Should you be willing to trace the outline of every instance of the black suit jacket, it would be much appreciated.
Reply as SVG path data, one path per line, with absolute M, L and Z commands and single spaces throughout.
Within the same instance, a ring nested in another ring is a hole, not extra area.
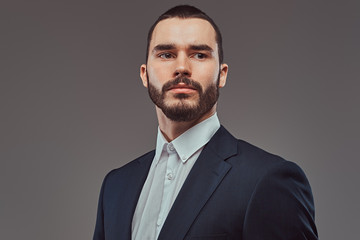
M 189 174 L 171 209 L 160 233 L 158 240 L 206 239 L 213 240 L 217 239 L 258 240 L 300 240 L 305 239 L 312 240 L 317 239 L 317 233 L 314 221 L 314 205 L 310 186 L 303 172 L 297 165 L 262 150 L 241 140 L 235 139 L 222 125 L 204 148 Z M 131 224 L 137 202 L 154 156 L 154 150 L 120 168 L 112 171 L 105 177 L 101 190 L 99 202 L 97 220 L 93 240 L 131 240 Z

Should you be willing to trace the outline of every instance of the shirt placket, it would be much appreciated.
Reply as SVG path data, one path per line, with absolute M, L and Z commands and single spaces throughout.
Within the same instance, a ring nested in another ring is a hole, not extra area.
M 159 237 L 158 236 L 166 218 L 170 210 L 172 203 L 171 199 L 174 191 L 174 181 L 176 177 L 176 171 L 179 159 L 176 151 L 172 143 L 171 143 L 167 145 L 168 158 L 167 161 L 166 172 L 164 178 L 164 185 L 162 197 L 161 206 L 159 214 L 157 221 L 157 225 L 156 237 Z

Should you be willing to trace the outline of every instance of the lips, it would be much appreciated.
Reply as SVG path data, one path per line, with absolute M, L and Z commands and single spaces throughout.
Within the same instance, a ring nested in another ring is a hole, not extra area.
M 172 85 L 169 89 L 169 90 L 176 89 L 186 89 L 197 90 L 196 88 L 191 86 L 191 85 L 182 84 L 178 84 L 173 86 Z
M 200 94 L 202 93 L 202 89 L 201 85 L 197 82 L 188 78 L 183 76 L 180 76 L 176 78 L 167 82 L 163 85 L 162 90 L 163 93 L 167 92 L 185 94 L 192 94 L 196 93 L 196 92 Z
M 176 84 L 178 85 L 171 86 L 168 90 L 173 92 L 176 93 L 194 93 L 192 92 L 196 91 L 198 90 L 190 85 L 182 84 Z

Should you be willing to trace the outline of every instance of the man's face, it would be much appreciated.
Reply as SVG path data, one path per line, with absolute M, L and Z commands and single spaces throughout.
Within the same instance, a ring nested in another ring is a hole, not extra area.
M 215 37 L 215 31 L 209 22 L 202 19 L 192 18 L 188 19 L 170 18 L 159 22 L 155 28 L 152 37 L 149 48 L 149 56 L 146 65 L 141 65 L 141 76 L 144 86 L 148 87 L 150 97 L 157 107 L 161 109 L 168 118 L 174 121 L 189 121 L 198 119 L 205 114 L 215 108 L 215 105 L 218 98 L 218 88 L 225 85 L 227 70 L 227 64 L 219 65 L 218 48 Z

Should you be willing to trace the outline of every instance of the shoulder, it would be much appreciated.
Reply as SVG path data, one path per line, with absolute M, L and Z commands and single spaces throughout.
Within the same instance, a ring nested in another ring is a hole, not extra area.
M 308 185 L 306 177 L 302 169 L 295 163 L 291 161 L 285 159 L 280 156 L 270 153 L 262 149 L 242 140 L 238 140 L 238 151 L 239 155 L 237 157 L 238 163 L 244 166 L 250 171 L 256 172 L 258 177 L 259 182 L 262 179 L 266 181 L 267 178 L 280 177 L 284 180 L 284 178 L 289 179 L 294 179 L 297 181 L 301 181 Z
M 304 232 L 306 236 L 311 236 L 309 239 L 316 235 L 316 228 L 314 224 L 314 207 L 312 194 L 310 185 L 302 169 L 295 163 L 287 160 L 277 155 L 273 154 L 245 141 L 237 139 L 223 128 L 222 128 L 212 145 L 213 151 L 231 153 L 223 160 L 232 166 L 231 167 L 225 179 L 226 186 L 232 193 L 238 192 L 242 199 L 246 199 L 246 203 L 244 230 L 244 235 L 248 239 L 287 239 L 303 239 L 296 237 Z M 280 232 L 274 232 L 276 228 Z M 217 154 L 223 156 L 225 154 Z
M 228 144 L 236 145 L 236 154 L 232 155 L 224 161 L 231 165 L 231 175 L 239 180 L 246 180 L 247 184 L 255 188 L 261 186 L 273 183 L 295 187 L 300 186 L 298 185 L 309 187 L 308 181 L 303 171 L 296 163 L 286 160 L 280 156 L 271 153 L 252 144 L 240 139 L 237 139 L 227 132 L 226 135 L 231 135 L 231 138 L 228 137 Z
M 260 196 L 263 196 L 259 198 L 270 202 L 273 197 L 275 202 L 283 201 L 285 199 L 298 199 L 307 199 L 306 203 L 314 201 L 313 199 L 310 185 L 304 171 L 294 162 L 286 160 L 281 157 L 266 151 L 242 140 L 238 140 L 239 154 L 234 162 L 244 168 L 248 175 L 253 180 L 254 188 L 253 197 L 257 196 L 256 199 Z M 312 204 L 309 204 L 308 209 L 313 214 L 313 208 Z M 282 193 L 280 194 L 273 194 L 275 193 Z M 286 197 L 281 195 L 287 195 Z
M 272 168 L 281 167 L 281 166 L 293 168 L 299 168 L 296 164 L 287 160 L 280 156 L 269 152 L 265 150 L 243 140 L 237 139 L 238 154 L 237 157 L 243 164 L 254 167 L 259 167 L 265 170 L 263 171 L 268 171 Z
M 155 151 L 153 150 L 129 162 L 121 167 L 112 170 L 104 177 L 104 182 L 108 182 L 131 178 L 139 169 L 139 167 L 143 167 L 146 168 L 150 166 L 154 156 Z
M 272 171 L 277 171 L 274 169 L 284 169 L 293 172 L 303 173 L 299 166 L 292 162 L 288 161 L 281 157 L 264 150 L 250 143 L 235 137 L 222 126 L 209 142 L 208 146 L 212 151 L 223 159 L 232 166 L 233 170 L 238 170 L 252 178 L 258 178 L 262 175 L 268 174 Z
M 262 149 L 247 142 L 242 140 L 238 140 L 238 149 L 239 157 L 248 165 L 256 167 L 261 167 L 265 172 L 270 173 L 276 171 L 284 170 L 289 172 L 298 173 L 304 175 L 302 169 L 295 163 L 291 161 L 287 160 L 280 156 L 269 152 Z
M 313 196 L 309 182 L 302 169 L 295 163 L 269 153 L 260 149 L 250 148 L 253 150 L 245 153 L 249 159 L 244 161 L 248 169 L 255 169 L 249 177 L 252 181 L 252 188 L 249 201 L 246 212 L 245 223 L 246 235 L 258 236 L 262 235 L 261 240 L 270 234 L 275 234 L 277 239 L 303 239 L 300 235 L 306 235 L 310 239 L 316 239 L 316 229 L 314 221 L 315 212 Z M 259 233 L 259 228 L 266 225 L 270 227 Z

